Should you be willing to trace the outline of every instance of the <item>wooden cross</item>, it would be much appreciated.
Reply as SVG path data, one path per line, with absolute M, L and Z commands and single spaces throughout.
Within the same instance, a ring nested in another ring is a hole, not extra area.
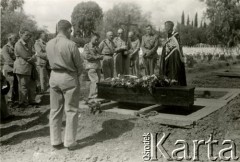
M 138 26 L 138 24 L 132 24 L 131 21 L 131 17 L 132 16 L 128 15 L 128 19 L 127 23 L 120 23 L 120 25 L 125 25 L 126 27 L 126 31 L 125 35 L 126 33 L 125 39 L 127 40 L 125 40 L 127 44 L 128 40 L 128 34 L 131 26 Z

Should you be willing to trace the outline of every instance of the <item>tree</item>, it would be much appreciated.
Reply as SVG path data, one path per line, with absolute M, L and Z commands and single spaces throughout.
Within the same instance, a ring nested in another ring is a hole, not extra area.
M 216 41 L 215 43 L 217 44 L 228 45 L 234 45 L 235 39 L 238 32 L 240 28 L 240 5 L 239 0 L 206 0 L 205 2 L 207 6 L 207 10 L 206 13 L 207 17 L 210 21 L 210 23 L 208 27 L 210 31 L 210 37 Z
M 196 27 L 197 29 L 198 25 L 198 13 L 196 11 L 194 22 L 194 27 Z
M 203 26 L 202 22 L 201 20 L 200 28 L 204 27 Z
M 185 25 L 185 19 L 184 10 L 182 13 L 181 20 L 181 24 L 184 25 Z
M 130 30 L 133 30 L 137 32 L 138 34 L 143 35 L 145 27 L 145 25 L 150 24 L 151 24 L 150 20 L 151 16 L 151 13 L 145 13 L 143 14 L 141 9 L 139 5 L 138 4 L 129 2 L 130 3 L 120 3 L 113 6 L 113 8 L 104 13 L 103 28 L 103 33 L 101 34 L 105 34 L 108 30 L 117 31 L 120 27 L 124 28 L 124 26 L 121 26 L 120 23 L 127 22 L 128 18 L 128 15 L 130 15 L 131 19 L 133 21 L 132 23 L 138 24 L 138 27 L 131 27 L 132 29 Z
M 207 28 L 207 25 L 205 21 L 203 27 L 203 28 Z
M 73 25 L 74 30 L 74 34 L 75 36 L 77 35 L 81 37 L 89 37 L 93 31 L 94 32 L 97 28 L 98 24 L 100 24 L 102 20 L 103 16 L 102 8 L 95 2 L 91 1 L 87 1 L 89 2 L 82 2 L 78 4 L 75 6 L 71 16 L 71 20 Z
M 22 8 L 23 8 L 24 1 L 22 0 L 2 0 L 1 3 L 2 10 L 1 23 L 1 46 L 3 46 L 7 41 L 7 36 L 9 33 L 13 33 L 18 34 L 20 29 L 22 28 L 26 28 L 32 32 L 33 32 L 33 36 L 32 38 L 34 42 L 35 36 L 36 34 L 38 29 L 37 28 L 36 21 L 33 19 L 34 18 L 29 16 L 24 13 Z
M 188 14 L 187 21 L 187 25 L 190 25 L 190 19 Z
M 13 12 L 18 9 L 22 9 L 21 10 L 23 9 L 24 0 L 1 0 L 2 15 L 3 14 L 5 13 L 3 12 L 9 11 Z

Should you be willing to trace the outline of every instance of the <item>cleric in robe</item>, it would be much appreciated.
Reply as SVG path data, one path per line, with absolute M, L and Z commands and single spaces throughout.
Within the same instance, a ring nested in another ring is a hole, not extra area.
M 159 70 L 160 75 L 166 76 L 167 78 L 178 81 L 178 84 L 181 86 L 185 86 L 187 85 L 186 80 L 186 75 L 185 71 L 184 58 L 181 45 L 180 44 L 180 38 L 178 32 L 173 31 L 174 23 L 170 21 L 166 21 L 168 22 L 165 22 L 165 31 L 167 32 L 168 36 L 167 40 L 163 47 L 162 52 L 160 64 L 160 72 Z

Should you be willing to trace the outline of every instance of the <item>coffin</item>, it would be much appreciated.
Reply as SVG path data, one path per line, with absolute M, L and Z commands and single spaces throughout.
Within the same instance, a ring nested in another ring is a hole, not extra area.
M 135 88 L 117 87 L 113 87 L 109 84 L 107 83 L 103 83 L 99 82 L 101 83 L 97 83 L 98 89 L 98 98 L 101 98 L 114 101 L 130 103 L 147 104 L 159 104 L 171 106 L 180 106 L 189 107 L 193 105 L 194 103 L 194 91 L 195 87 L 188 87 L 190 86 L 182 87 L 155 87 L 153 90 L 152 95 L 147 88 Z

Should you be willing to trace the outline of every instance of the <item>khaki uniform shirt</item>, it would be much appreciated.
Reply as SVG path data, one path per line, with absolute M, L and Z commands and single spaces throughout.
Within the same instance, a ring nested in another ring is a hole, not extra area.
M 142 38 L 142 43 L 141 47 L 143 52 L 143 56 L 150 57 L 158 56 L 157 55 L 157 51 L 159 43 L 158 38 L 158 37 L 159 36 L 155 35 L 151 34 L 153 35 L 144 35 Z
M 73 72 L 78 74 L 80 76 L 83 70 L 83 60 L 82 60 L 78 49 L 76 44 L 72 41 L 68 39 L 67 38 L 67 37 L 61 34 L 58 34 L 57 37 L 49 41 L 46 46 L 47 57 L 49 61 L 50 66 L 52 70 L 56 70 L 69 72 Z
M 84 47 L 84 53 L 86 61 L 86 69 L 101 69 L 101 65 L 100 60 L 103 59 L 103 56 L 100 55 L 100 52 L 98 47 L 93 45 L 91 42 L 89 43 L 87 43 Z
M 18 74 L 27 75 L 31 75 L 33 65 L 29 62 L 29 59 L 33 58 L 34 54 L 33 55 L 32 49 L 29 48 L 26 42 L 25 42 L 21 39 L 19 39 L 17 43 L 15 45 L 15 53 L 16 59 L 14 63 L 14 73 Z
M 2 56 L 4 61 L 3 64 L 4 62 L 3 70 L 7 72 L 13 72 L 13 68 L 14 62 L 16 58 L 15 54 L 14 53 L 14 48 L 10 43 L 6 43 L 8 44 L 4 45 L 1 52 L 2 52 Z
M 46 47 L 46 43 L 44 42 L 40 39 L 38 41 L 37 39 L 34 45 L 34 48 L 36 53 L 37 59 L 37 63 L 35 63 L 39 66 L 46 66 L 47 60 Z
M 113 55 L 115 52 L 115 47 L 116 49 L 114 42 L 107 39 L 103 40 L 99 45 L 99 48 L 100 52 L 104 55 Z
M 119 37 L 115 37 L 113 41 L 117 49 L 117 50 L 122 48 L 123 50 L 125 48 L 126 50 L 127 45 L 126 47 L 126 42 Z

